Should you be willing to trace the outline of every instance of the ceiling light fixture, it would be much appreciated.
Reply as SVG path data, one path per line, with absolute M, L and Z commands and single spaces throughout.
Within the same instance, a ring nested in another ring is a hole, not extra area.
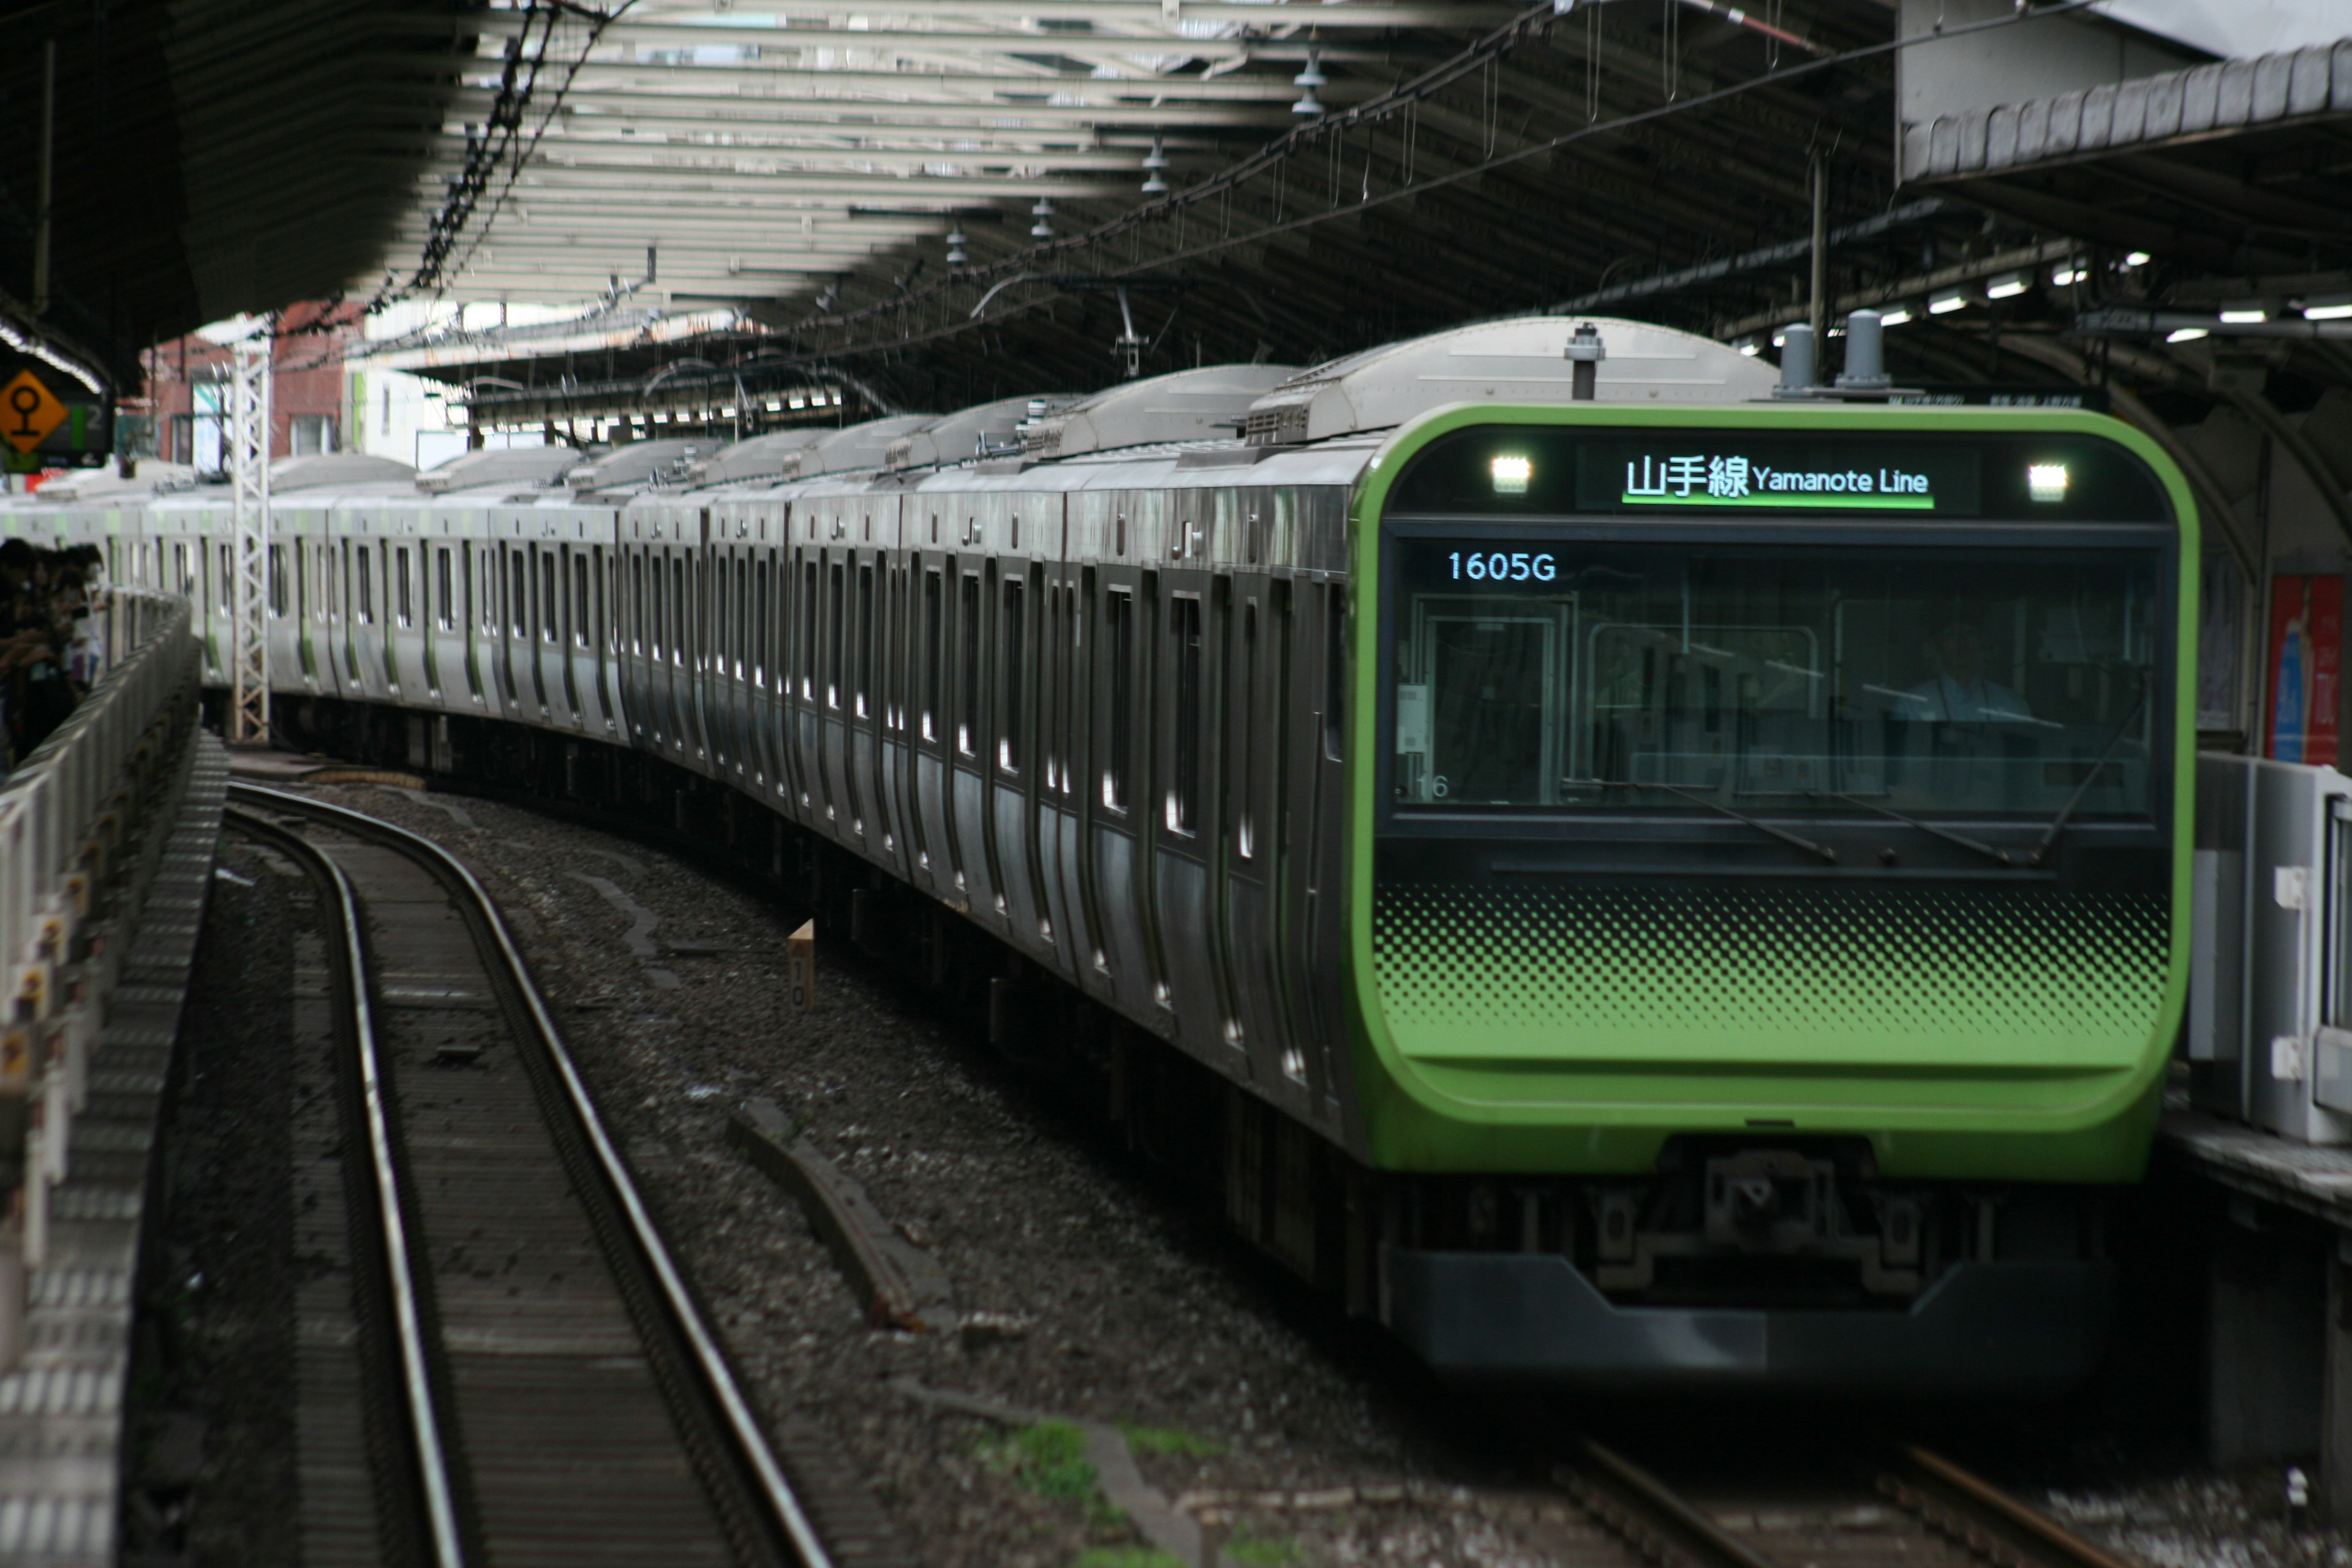
M 1971 301 L 1964 291 L 1958 289 L 1948 289 L 1932 296 L 1927 306 L 1930 315 L 1943 315 L 1962 310 L 1968 307 Z
M 1155 135 L 1150 153 L 1143 160 L 1141 165 L 1147 176 L 1140 189 L 1145 195 L 1157 195 L 1165 194 L 1171 189 L 1163 174 L 1171 164 L 1165 153 L 1163 138 Z
M 1032 238 L 1041 240 L 1048 240 L 1054 237 L 1055 232 L 1050 221 L 1055 211 L 1049 198 L 1041 197 L 1031 209 L 1036 220 L 1029 232 Z
M 1881 310 L 1881 323 L 1885 328 L 1906 323 L 1914 319 L 1914 310 L 1907 305 L 1889 305 Z
M 2209 334 L 2209 329 L 2193 327 L 2179 329 L 2168 333 L 2165 341 L 2168 343 L 2179 343 L 2191 342 L 2206 338 Z
M 946 262 L 950 267 L 962 267 L 967 261 L 965 247 L 967 240 L 959 224 L 953 224 L 946 238 L 947 247 Z
M 2220 320 L 2226 324 L 2256 324 L 2269 321 L 2269 310 L 2261 301 L 2237 301 L 2224 304 L 2220 312 Z
M 1988 282 L 1985 291 L 1988 299 L 1996 300 L 2017 297 L 2025 293 L 2031 286 L 2026 275 L 2021 271 L 2014 271 L 1998 276 Z
M 2325 321 L 2352 318 L 2352 294 L 2338 293 L 2311 297 L 2305 301 L 2301 312 L 2306 320 Z

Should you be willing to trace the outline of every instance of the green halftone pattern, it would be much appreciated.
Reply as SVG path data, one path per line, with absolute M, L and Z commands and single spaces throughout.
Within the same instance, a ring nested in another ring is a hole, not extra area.
M 1373 952 L 1383 1015 L 1407 1056 L 1579 1059 L 1639 1054 L 1717 1062 L 1792 1052 L 1799 1060 L 1901 1060 L 1905 1042 L 1937 1042 L 1939 1059 L 2086 1067 L 2139 1056 L 2162 1012 L 2168 944 L 2168 900 L 2160 895 L 2021 893 L 1889 889 L 1748 889 L 1715 884 L 1702 888 L 1509 889 L 1407 885 L 1379 888 L 1374 900 Z

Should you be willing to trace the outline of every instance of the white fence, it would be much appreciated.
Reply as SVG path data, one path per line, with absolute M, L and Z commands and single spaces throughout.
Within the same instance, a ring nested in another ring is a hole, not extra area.
M 0 1024 L 0 1166 L 20 1195 L 0 1224 L 0 1368 L 14 1364 L 20 1348 L 25 1271 L 46 1261 L 49 1190 L 65 1178 L 70 1120 L 86 1097 L 89 1059 L 180 804 L 194 751 L 200 661 L 185 600 L 117 589 L 107 612 L 107 668 L 75 710 L 0 786 L 0 963 L 7 991 Z

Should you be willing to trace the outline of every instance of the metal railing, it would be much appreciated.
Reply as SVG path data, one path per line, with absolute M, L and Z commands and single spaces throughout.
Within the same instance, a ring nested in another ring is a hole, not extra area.
M 188 603 L 176 597 L 118 588 L 106 610 L 106 668 L 74 710 L 0 785 L 0 1190 L 14 1186 L 19 1195 L 0 1225 L 0 1369 L 15 1364 L 20 1349 L 25 1275 L 46 1261 L 49 1190 L 65 1178 L 71 1118 L 86 1099 L 89 1060 L 173 823 L 194 755 L 200 662 Z

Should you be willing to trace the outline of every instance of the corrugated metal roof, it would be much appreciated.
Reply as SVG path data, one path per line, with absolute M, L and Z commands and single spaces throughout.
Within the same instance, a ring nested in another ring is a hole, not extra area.
M 2136 152 L 2352 112 L 2352 37 L 2330 45 L 2211 63 L 2042 99 L 1969 110 L 1903 128 L 1902 171 L 1906 182 L 1961 178 Z

